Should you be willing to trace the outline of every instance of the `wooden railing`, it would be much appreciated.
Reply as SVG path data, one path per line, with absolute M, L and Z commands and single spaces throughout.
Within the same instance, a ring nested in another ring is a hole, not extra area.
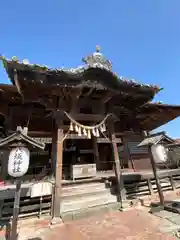
M 126 197 L 127 199 L 131 199 L 143 197 L 148 195 L 152 195 L 156 193 L 157 193 L 157 188 L 154 177 L 151 175 L 147 176 L 142 178 L 142 179 L 131 182 L 126 181 L 125 180 L 124 185 L 126 192 Z M 174 191 L 178 189 L 180 189 L 180 170 L 171 171 L 171 170 L 167 171 L 167 172 L 163 174 L 165 176 L 160 176 L 160 180 L 161 186 L 163 191 Z

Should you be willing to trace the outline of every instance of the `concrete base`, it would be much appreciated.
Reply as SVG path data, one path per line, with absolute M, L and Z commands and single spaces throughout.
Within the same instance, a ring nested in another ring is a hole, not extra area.
M 100 214 L 109 212 L 113 210 L 118 211 L 120 210 L 120 206 L 119 203 L 112 203 L 114 204 L 110 204 L 98 206 L 93 207 L 79 210 L 77 211 L 67 212 L 62 214 L 62 216 L 63 222 L 67 222 L 76 220 L 93 216 L 97 214 Z
M 59 224 L 63 224 L 63 221 L 61 217 L 57 218 L 52 218 L 50 224 L 50 226 Z

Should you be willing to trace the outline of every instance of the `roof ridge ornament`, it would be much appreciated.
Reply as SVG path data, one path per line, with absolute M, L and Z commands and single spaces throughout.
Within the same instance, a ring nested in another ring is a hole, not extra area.
M 98 45 L 96 46 L 96 50 L 93 54 L 86 57 L 82 59 L 83 62 L 88 65 L 89 68 L 99 68 L 104 69 L 108 71 L 112 72 L 112 63 L 108 60 L 106 59 L 102 53 L 100 53 L 100 46 Z
M 96 52 L 100 52 L 100 50 L 101 50 L 99 45 L 96 45 Z

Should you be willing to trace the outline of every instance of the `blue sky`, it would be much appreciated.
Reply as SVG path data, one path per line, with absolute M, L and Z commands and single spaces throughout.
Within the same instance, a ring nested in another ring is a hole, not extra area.
M 0 27 L 0 53 L 8 57 L 16 56 L 20 59 L 28 59 L 32 63 L 46 64 L 51 67 L 75 67 L 81 64 L 81 59 L 83 56 L 93 52 L 97 44 L 101 46 L 102 53 L 113 62 L 113 70 L 121 76 L 131 77 L 140 82 L 158 84 L 165 89 L 157 95 L 156 100 L 171 104 L 180 104 L 180 98 L 179 96 L 180 86 L 180 0 L 174 0 L 90 0 L 92 1 L 72 0 L 36 0 L 26 1 L 20 0 L 14 1 L 7 0 L 1 2 L 0 12 L 1 16 Z M 172 137 L 180 137 L 180 121 L 178 118 L 162 128 Z M 1 65 L 0 70 L 0 82 L 8 83 L 9 81 Z

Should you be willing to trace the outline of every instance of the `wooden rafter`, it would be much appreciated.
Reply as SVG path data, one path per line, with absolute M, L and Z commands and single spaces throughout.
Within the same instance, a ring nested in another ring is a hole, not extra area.
M 21 86 L 18 78 L 18 74 L 16 70 L 14 70 L 14 82 L 18 92 L 20 95 L 23 101 L 24 97 L 21 89 Z

